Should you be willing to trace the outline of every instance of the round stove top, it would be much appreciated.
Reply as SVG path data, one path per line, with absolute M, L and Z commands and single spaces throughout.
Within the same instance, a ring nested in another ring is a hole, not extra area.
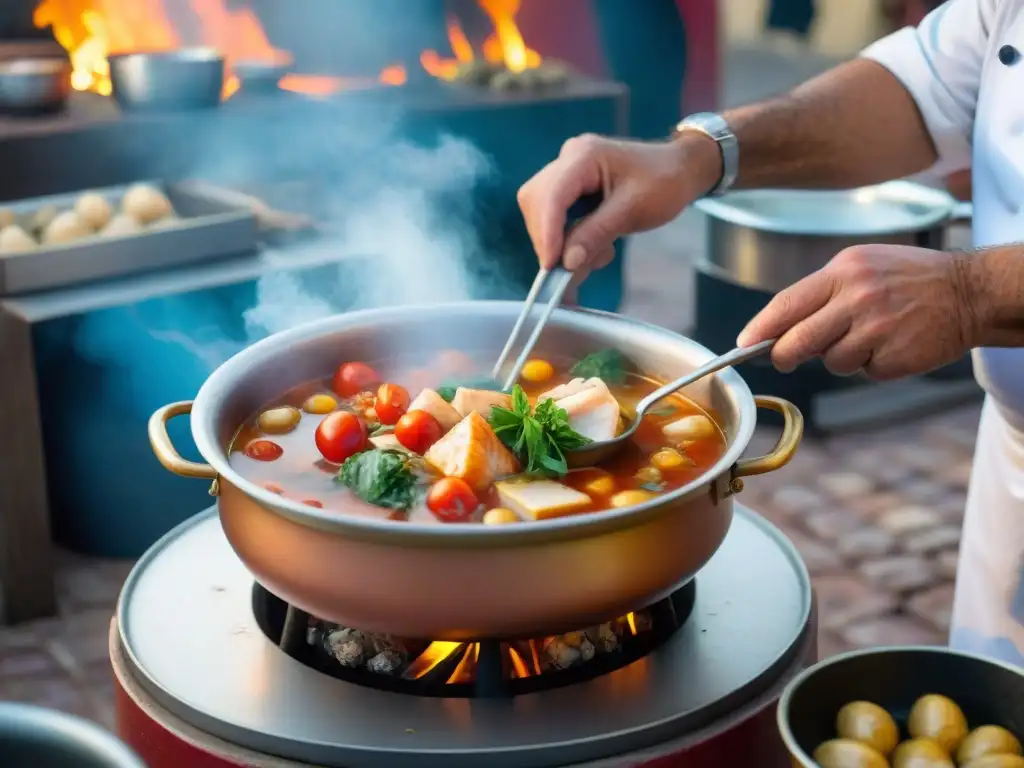
M 660 648 L 627 666 L 580 684 L 504 699 L 435 698 L 398 694 L 340 681 L 295 661 L 266 638 L 252 615 L 252 577 L 231 549 L 213 508 L 174 529 L 141 558 L 124 586 L 117 615 L 121 643 L 134 677 L 161 705 L 197 728 L 252 750 L 322 765 L 350 768 L 399 768 L 434 764 L 451 768 L 502 768 L 563 765 L 638 749 L 693 732 L 738 709 L 769 689 L 796 657 L 810 625 L 812 594 L 809 576 L 796 550 L 774 527 L 740 506 L 722 547 L 698 575 L 696 604 L 689 620 Z

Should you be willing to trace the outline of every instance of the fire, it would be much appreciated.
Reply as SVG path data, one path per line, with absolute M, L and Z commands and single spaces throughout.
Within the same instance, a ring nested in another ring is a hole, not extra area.
M 75 89 L 109 95 L 112 91 L 108 57 L 115 54 L 140 51 L 153 52 L 173 50 L 182 47 L 182 41 L 168 17 L 162 0 L 42 0 L 34 11 L 33 22 L 37 28 L 52 27 L 55 39 L 68 53 L 72 68 L 72 85 Z M 189 7 L 197 22 L 199 44 L 216 48 L 225 58 L 228 70 L 223 95 L 227 99 L 240 87 L 239 79 L 230 72 L 233 63 L 243 61 L 277 64 L 292 61 L 291 53 L 276 48 L 270 43 L 257 16 L 249 8 L 229 9 L 227 0 L 189 0 Z M 287 75 L 281 86 L 290 90 L 315 95 L 329 95 L 348 87 L 366 86 L 366 79 L 347 79 L 325 76 Z M 400 86 L 406 79 L 406 71 L 400 66 L 391 66 L 383 70 L 374 82 Z
M 484 60 L 495 65 L 501 65 L 513 72 L 518 73 L 540 66 L 541 55 L 527 46 L 515 20 L 520 8 L 521 0 L 477 0 L 479 4 L 491 21 L 494 31 L 483 43 L 482 50 Z M 435 51 L 427 50 L 421 53 L 420 63 L 429 74 L 444 80 L 454 80 L 461 66 L 476 61 L 475 53 L 458 20 L 451 16 L 446 24 L 453 57 L 443 57 Z

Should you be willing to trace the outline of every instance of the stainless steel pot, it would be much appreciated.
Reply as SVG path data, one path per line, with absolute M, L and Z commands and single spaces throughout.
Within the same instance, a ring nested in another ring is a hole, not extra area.
M 871 187 L 840 191 L 772 190 L 737 191 L 718 198 L 707 198 L 697 202 L 696 207 L 708 216 L 708 240 L 704 257 L 698 266 L 703 272 L 747 288 L 774 294 L 824 266 L 838 252 L 856 244 L 887 243 L 943 248 L 949 224 L 971 220 L 971 203 L 960 203 L 945 191 L 906 181 L 895 181 Z
M 34 768 L 145 768 L 143 762 L 125 745 L 93 723 L 59 712 L 34 706 L 0 702 L 0 764 L 7 766 L 30 766 Z
M 208 108 L 219 105 L 225 80 L 225 58 L 213 48 L 186 48 L 166 52 L 132 53 L 109 56 L 109 63 L 113 97 L 122 109 L 135 111 L 184 110 Z
M 223 528 L 235 551 L 261 584 L 278 596 L 316 616 L 352 627 L 402 636 L 452 640 L 533 635 L 568 631 L 613 619 L 658 600 L 693 577 L 721 545 L 732 519 L 733 495 L 742 489 L 744 477 L 777 470 L 793 457 L 802 435 L 803 417 L 793 405 L 774 398 L 754 398 L 737 372 L 726 370 L 695 384 L 686 394 L 719 414 L 729 442 L 726 454 L 704 476 L 685 487 L 634 507 L 511 526 L 423 525 L 348 517 L 288 500 L 244 479 L 229 465 L 227 448 L 240 425 L 265 403 L 296 384 L 327 375 L 343 360 L 387 361 L 403 357 L 422 360 L 424 351 L 449 347 L 497 354 L 522 307 L 516 302 L 469 302 L 428 307 L 391 308 L 344 314 L 269 337 L 231 358 L 210 376 L 193 402 L 175 403 L 156 411 L 149 422 L 149 436 L 156 456 L 165 467 L 178 475 L 212 480 Z M 708 349 L 664 329 L 607 313 L 558 310 L 547 325 L 539 352 L 554 357 L 576 357 L 608 346 L 625 350 L 641 370 L 667 380 L 694 369 L 714 356 Z M 785 418 L 785 429 L 775 449 L 765 457 L 740 459 L 754 431 L 757 407 L 779 411 Z M 195 443 L 207 464 L 188 462 L 173 447 L 167 433 L 168 420 L 190 412 Z
M 0 111 L 11 112 L 33 112 L 57 110 L 64 107 L 71 89 L 71 67 L 68 60 L 60 58 L 24 58 L 0 62 Z

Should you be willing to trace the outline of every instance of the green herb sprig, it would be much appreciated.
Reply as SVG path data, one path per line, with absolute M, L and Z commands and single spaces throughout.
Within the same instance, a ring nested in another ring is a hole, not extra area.
M 515 385 L 511 394 L 511 408 L 494 406 L 488 421 L 495 433 L 520 461 L 526 473 L 560 478 L 569 472 L 565 453 L 587 445 L 591 441 L 570 427 L 567 413 L 550 399 L 543 400 L 532 410 L 528 398 L 520 386 Z
M 340 467 L 337 479 L 365 501 L 377 506 L 399 510 L 406 510 L 413 506 L 417 499 L 417 480 L 411 469 L 409 458 L 405 453 L 395 450 L 370 450 L 350 456 Z
M 570 370 L 571 376 L 583 378 L 599 378 L 609 385 L 614 386 L 620 386 L 626 383 L 627 377 L 627 362 L 622 353 L 614 349 L 606 349 L 588 355 L 574 365 Z

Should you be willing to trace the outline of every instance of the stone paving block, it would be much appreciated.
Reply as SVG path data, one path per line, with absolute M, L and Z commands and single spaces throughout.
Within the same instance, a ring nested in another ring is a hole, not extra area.
M 939 526 L 942 520 L 939 514 L 932 509 L 918 505 L 906 505 L 881 513 L 878 518 L 878 525 L 884 530 L 899 538 L 910 533 Z
M 942 633 L 948 633 L 950 625 L 954 594 L 954 588 L 952 584 L 943 584 L 913 596 L 907 603 L 907 612 Z
M 901 495 L 893 491 L 879 491 L 865 496 L 849 499 L 844 502 L 850 509 L 867 521 L 875 521 L 882 514 L 904 505 L 905 501 Z
M 854 648 L 835 633 L 825 630 L 820 630 L 818 638 L 818 660 L 824 660 L 836 655 L 848 652 Z
M 819 604 L 822 628 L 826 630 L 838 630 L 868 619 L 873 619 L 893 612 L 898 606 L 898 601 L 892 593 L 883 592 L 855 576 L 846 574 L 818 576 L 813 581 Z
M 841 639 L 852 646 L 858 648 L 893 645 L 943 645 L 946 640 L 945 634 L 913 618 L 900 616 L 891 616 L 869 621 L 855 623 L 845 628 L 838 633 Z
M 914 591 L 932 586 L 936 578 L 936 568 L 932 563 L 923 557 L 912 555 L 900 555 L 862 563 L 858 567 L 858 572 L 879 589 L 900 592 Z
M 836 552 L 816 541 L 796 531 L 788 530 L 784 532 L 796 548 L 804 561 L 809 572 L 813 575 L 821 574 L 840 569 L 842 565 L 841 559 Z
M 4 681 L 1 697 L 5 700 L 31 704 L 58 710 L 96 720 L 97 713 L 86 692 L 68 676 L 55 676 L 53 677 L 24 679 Z
M 930 555 L 946 550 L 956 550 L 959 546 L 962 529 L 960 525 L 943 525 L 935 528 L 927 529 L 905 536 L 903 540 L 903 548 L 907 553 L 921 555 Z
M 826 507 L 827 503 L 825 497 L 817 491 L 802 485 L 786 485 L 776 489 L 770 497 L 770 505 L 786 514 L 794 515 L 798 513 L 811 512 Z
M 885 530 L 871 526 L 865 526 L 839 539 L 836 544 L 839 554 L 848 561 L 857 562 L 867 559 L 877 559 L 889 554 L 897 548 L 897 538 Z
M 939 553 L 935 559 L 937 571 L 942 577 L 951 580 L 955 579 L 957 571 L 959 553 L 956 549 Z
M 822 473 L 818 478 L 819 487 L 836 499 L 843 500 L 865 495 L 875 490 L 876 486 L 876 481 L 858 472 L 846 471 Z
M 46 640 L 52 652 L 60 659 L 60 654 L 64 654 L 68 664 L 83 667 L 92 663 L 105 661 L 109 658 L 108 643 L 108 633 L 113 609 L 92 609 L 68 616 L 60 630 Z
M 860 530 L 862 526 L 862 521 L 857 515 L 832 504 L 831 508 L 826 508 L 807 513 L 803 519 L 803 524 L 810 534 L 825 544 L 833 547 L 845 537 Z

